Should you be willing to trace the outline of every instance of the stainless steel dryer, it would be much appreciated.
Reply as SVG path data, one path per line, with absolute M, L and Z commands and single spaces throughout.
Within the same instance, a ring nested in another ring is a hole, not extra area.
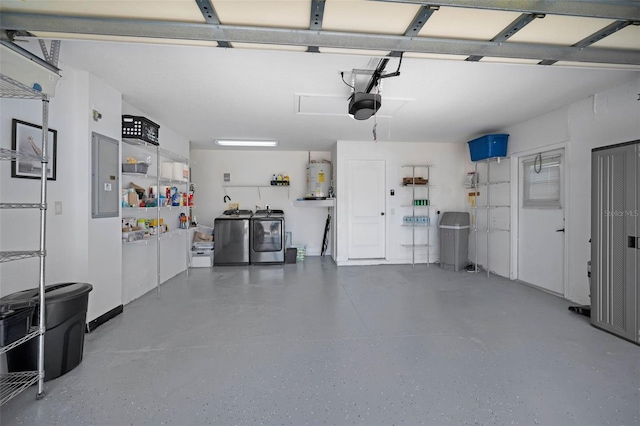
M 249 265 L 249 260 L 250 230 L 249 232 L 250 219 L 253 213 L 251 210 L 226 210 L 222 215 L 215 219 L 214 224 L 214 239 L 215 243 L 214 254 L 214 265 Z
M 250 234 L 251 241 L 250 248 L 250 264 L 263 264 L 267 263 L 276 264 L 283 264 L 285 253 L 285 223 L 284 212 L 281 210 L 257 210 L 255 214 L 251 217 Z

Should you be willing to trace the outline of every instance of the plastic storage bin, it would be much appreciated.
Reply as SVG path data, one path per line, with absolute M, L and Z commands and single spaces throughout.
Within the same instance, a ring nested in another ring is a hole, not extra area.
M 59 377 L 76 367 L 82 361 L 87 310 L 89 293 L 92 289 L 92 285 L 85 283 L 62 283 L 45 287 L 45 323 L 46 327 L 44 348 L 45 354 L 45 381 Z M 30 371 L 37 371 L 37 354 L 38 350 L 37 339 L 33 339 L 7 353 L 7 367 L 9 372 Z M 32 324 L 37 324 L 39 315 L 38 289 L 31 289 L 9 295 L 0 299 L 0 303 L 12 303 L 26 301 L 32 301 L 36 303 L 32 320 Z
M 306 245 L 292 245 L 291 247 L 296 249 L 296 261 L 298 262 L 302 262 L 305 260 L 306 254 Z
M 122 164 L 122 172 L 127 173 L 135 173 L 146 174 L 148 170 L 149 164 L 139 162 L 141 163 L 135 163 L 131 164 L 125 163 Z
M 439 225 L 440 235 L 440 267 L 447 270 L 459 271 L 465 268 L 467 264 L 470 224 L 470 215 L 466 212 L 443 212 Z
M 144 239 L 144 230 L 143 230 L 138 227 L 134 227 L 136 228 L 123 228 L 122 236 L 122 240 L 125 242 L 132 242 Z
M 498 157 L 505 157 L 507 153 L 507 145 L 509 134 L 489 134 L 468 142 L 470 153 L 471 161 L 478 161 L 489 158 Z
M 122 138 L 131 138 L 140 139 L 154 145 L 159 145 L 159 125 L 144 117 L 128 115 L 122 115 Z
M 0 347 L 6 346 L 22 338 L 28 333 L 31 326 L 31 321 L 35 305 L 34 301 L 28 301 L 13 303 L 4 303 L 0 304 Z
M 192 256 L 191 267 L 213 267 L 213 250 L 209 249 L 204 250 L 192 250 Z

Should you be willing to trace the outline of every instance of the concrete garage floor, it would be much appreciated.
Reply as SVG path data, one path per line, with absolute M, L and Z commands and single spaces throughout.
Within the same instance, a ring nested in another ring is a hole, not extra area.
M 316 425 L 525 424 L 560 425 L 640 424 L 640 347 L 589 326 L 588 318 L 568 312 L 569 301 L 502 278 L 464 272 L 448 272 L 436 267 L 401 265 L 337 268 L 329 258 L 311 257 L 298 265 L 200 268 L 177 277 L 125 307 L 124 313 L 86 336 L 84 359 L 80 366 L 61 377 L 46 383 L 46 399 L 35 401 L 35 387 L 23 393 L 2 408 L 1 424 L 123 425 L 127 424 Z

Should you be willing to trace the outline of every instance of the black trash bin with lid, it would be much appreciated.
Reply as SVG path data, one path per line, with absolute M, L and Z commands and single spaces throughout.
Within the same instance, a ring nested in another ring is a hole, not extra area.
M 33 300 L 27 300 L 10 303 L 0 303 L 0 347 L 5 347 L 24 337 L 29 333 L 35 304 Z
M 58 377 L 73 369 L 82 361 L 89 292 L 92 290 L 92 285 L 85 283 L 63 283 L 45 286 L 45 325 L 46 329 L 44 349 L 45 371 L 45 380 L 50 380 Z M 30 371 L 37 370 L 38 339 L 32 339 L 7 353 L 7 367 L 9 372 Z M 25 300 L 30 300 L 36 303 L 32 319 L 32 324 L 38 324 L 39 316 L 39 292 L 37 288 L 11 294 L 0 299 L 0 303 L 10 303 Z

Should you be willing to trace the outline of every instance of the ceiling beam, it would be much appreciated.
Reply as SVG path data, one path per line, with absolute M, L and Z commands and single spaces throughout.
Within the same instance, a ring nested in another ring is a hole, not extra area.
M 195 0 L 204 18 L 206 23 L 212 25 L 220 25 L 220 21 L 214 8 L 210 0 Z M 226 48 L 230 48 L 232 47 L 230 43 L 226 41 L 218 41 L 218 47 Z
M 433 13 L 439 9 L 440 7 L 422 6 L 405 32 L 404 35 L 408 37 L 417 36 L 420 31 Z
M 321 30 L 322 28 L 323 16 L 324 14 L 325 0 L 312 0 L 311 8 L 310 25 L 309 30 Z
M 544 17 L 544 15 L 528 14 L 522 14 L 511 23 L 490 41 L 494 42 L 503 42 L 505 41 L 523 28 L 536 18 Z M 477 56 L 471 56 L 465 60 L 469 61 L 479 61 L 483 57 L 475 55 Z
M 309 29 L 318 31 L 322 30 L 323 17 L 324 15 L 325 0 L 312 0 L 311 6 L 310 19 L 310 24 Z M 319 46 L 308 46 L 307 50 L 308 52 L 319 53 Z
M 475 55 L 523 59 L 544 59 L 561 61 L 640 65 L 640 51 L 626 49 L 582 48 L 524 43 L 505 43 L 468 40 L 397 36 L 391 35 L 258 27 L 201 24 L 195 23 L 50 15 L 3 12 L 0 16 L 0 30 L 24 30 L 36 33 L 43 32 L 161 38 L 171 39 L 238 42 L 283 45 L 332 47 L 336 48 L 460 55 L 470 56 Z
M 632 21 L 617 21 L 612 23 L 604 28 L 594 33 L 571 46 L 577 48 L 582 49 L 591 45 L 603 39 L 632 24 Z M 551 65 L 558 61 L 556 60 L 545 59 L 538 64 L 545 65 Z
M 412 37 L 417 36 L 420 31 L 434 12 L 440 8 L 437 6 L 433 7 L 429 6 L 422 6 L 414 18 L 411 23 L 407 28 L 404 34 L 405 37 Z M 391 51 L 388 56 L 393 57 L 401 57 L 403 52 L 397 51 Z
M 206 22 L 206 23 L 214 25 L 219 25 L 220 21 L 210 0 L 195 0 L 195 1 L 199 8 Z
M 632 24 L 632 21 L 617 21 L 587 37 L 573 45 L 575 47 L 582 48 L 587 47 L 603 39 Z
M 485 0 L 481 1 L 470 0 L 429 1 L 421 0 L 374 0 L 376 1 L 422 5 L 455 7 L 504 11 L 537 14 L 549 14 L 624 20 L 640 20 L 640 0 L 572 0 L 568 1 L 556 0 Z

